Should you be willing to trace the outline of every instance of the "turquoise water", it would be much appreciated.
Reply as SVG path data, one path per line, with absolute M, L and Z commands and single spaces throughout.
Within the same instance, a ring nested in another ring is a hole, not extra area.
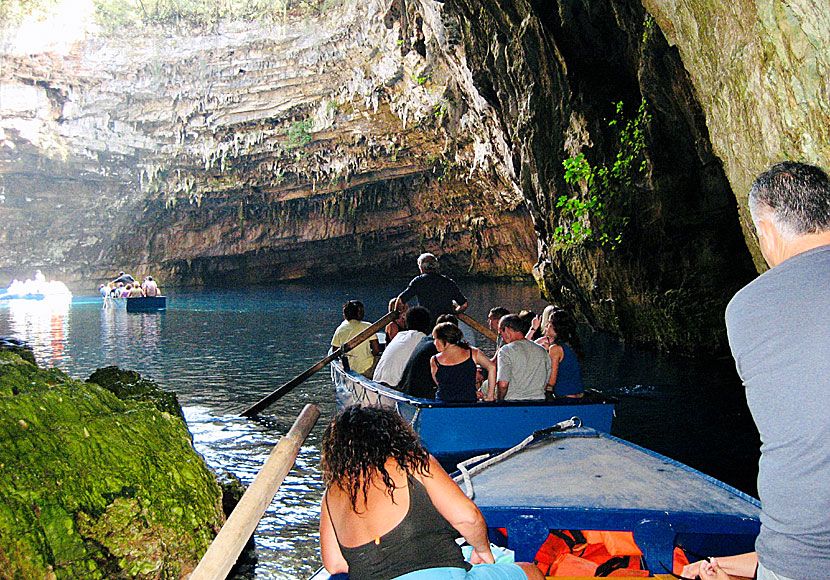
M 102 309 L 100 297 L 76 295 L 71 304 L 19 301 L 0 305 L 0 336 L 11 336 L 29 341 L 41 366 L 55 366 L 82 380 L 99 367 L 114 365 L 137 371 L 178 394 L 198 451 L 215 470 L 233 472 L 246 484 L 251 482 L 277 441 L 307 402 L 319 405 L 323 415 L 300 453 L 297 463 L 261 521 L 255 536 L 258 563 L 246 577 L 261 579 L 305 578 L 319 566 L 317 547 L 317 518 L 321 488 L 318 460 L 319 442 L 323 428 L 335 410 L 327 369 L 323 369 L 254 420 L 239 418 L 239 412 L 314 364 L 326 354 L 332 332 L 341 319 L 343 301 L 360 298 L 366 306 L 366 320 L 375 320 L 385 314 L 388 300 L 404 287 L 399 282 L 369 285 L 327 282 L 318 284 L 281 284 L 273 287 L 239 290 L 169 291 L 167 312 L 138 314 Z M 606 336 L 586 331 L 583 335 L 586 345 L 585 384 L 620 397 L 613 433 L 684 462 L 754 495 L 759 441 L 744 402 L 743 391 L 730 360 L 691 360 L 637 351 Z M 461 283 L 472 304 L 467 312 L 483 322 L 490 307 L 501 304 L 515 311 L 527 307 L 541 312 L 543 305 L 535 288 L 493 284 Z M 479 347 L 492 350 L 486 339 L 478 337 Z

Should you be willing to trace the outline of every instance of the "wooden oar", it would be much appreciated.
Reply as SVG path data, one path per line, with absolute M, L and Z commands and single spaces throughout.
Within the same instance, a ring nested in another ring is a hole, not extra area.
M 315 406 L 308 403 L 297 418 L 289 432 L 277 444 L 261 469 L 213 541 L 190 577 L 190 580 L 224 580 L 271 502 L 285 477 L 293 465 L 301 446 L 320 415 L 320 410 Z
M 467 324 L 487 338 L 496 343 L 497 341 L 497 334 L 479 322 L 463 312 L 456 312 L 455 314 L 459 319 Z
M 388 313 L 369 327 L 295 378 L 286 383 L 241 413 L 241 416 L 250 417 L 255 415 L 292 390 L 331 361 L 339 357 L 368 339 L 387 324 L 401 315 L 396 311 Z

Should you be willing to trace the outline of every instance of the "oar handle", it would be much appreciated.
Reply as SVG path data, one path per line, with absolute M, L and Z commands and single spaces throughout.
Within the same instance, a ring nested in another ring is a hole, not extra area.
M 320 410 L 315 406 L 308 403 L 297 418 L 287 435 L 282 438 L 274 448 L 263 466 L 213 541 L 190 577 L 190 580 L 224 580 L 273 499 L 281 484 L 293 465 L 301 446 L 320 415 Z
M 463 312 L 456 312 L 455 314 L 459 320 L 463 321 L 481 334 L 495 343 L 497 342 L 497 334 L 473 318 Z
M 323 367 L 329 363 L 368 339 L 387 324 L 401 315 L 396 311 L 391 311 L 373 324 L 299 375 L 264 397 L 256 403 L 242 412 L 240 416 L 252 417 L 289 392 Z

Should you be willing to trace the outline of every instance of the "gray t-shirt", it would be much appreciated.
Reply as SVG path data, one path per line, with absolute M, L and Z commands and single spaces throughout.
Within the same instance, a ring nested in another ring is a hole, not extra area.
M 761 438 L 761 457 L 759 465 L 758 492 L 762 504 L 761 531 L 756 543 L 759 560 L 772 572 L 797 580 L 826 578 L 830 570 L 830 248 L 829 244 L 794 256 L 763 274 L 736 294 L 725 311 L 728 336 L 738 372 L 746 388 L 747 401 Z
M 551 375 L 551 362 L 549 354 L 543 347 L 526 339 L 520 339 L 504 346 L 498 351 L 497 360 L 497 381 L 508 381 L 508 389 L 504 400 L 545 400 L 544 390 Z

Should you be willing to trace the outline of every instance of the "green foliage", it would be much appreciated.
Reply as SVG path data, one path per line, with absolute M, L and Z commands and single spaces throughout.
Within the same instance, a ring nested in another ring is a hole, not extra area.
M 608 127 L 616 131 L 617 150 L 613 163 L 592 166 L 583 153 L 563 161 L 565 182 L 582 191 L 578 195 L 560 195 L 556 202 L 560 224 L 554 230 L 552 236 L 554 243 L 563 248 L 575 247 L 593 241 L 613 250 L 622 242 L 624 230 L 630 219 L 624 211 L 628 198 L 634 193 L 636 181 L 646 172 L 647 164 L 645 155 L 646 141 L 645 129 L 651 118 L 644 99 L 634 119 L 625 121 L 622 102 L 616 103 L 615 117 L 608 122 Z M 614 212 L 609 211 L 613 200 L 615 204 Z
M 646 13 L 643 23 L 642 43 L 646 43 L 650 35 L 653 31 L 656 25 L 654 18 L 650 14 Z
M 317 15 L 336 8 L 341 4 L 341 0 L 94 0 L 98 23 L 108 30 L 112 30 L 139 25 L 176 25 L 185 24 L 195 26 L 203 26 L 231 20 L 284 22 L 287 17 Z M 11 0 L 25 5 L 25 0 Z M 38 0 L 44 3 L 55 0 Z
M 427 72 L 417 73 L 413 73 L 411 77 L 414 82 L 420 86 L 422 86 L 429 81 L 432 77 L 432 73 L 428 71 Z
M 312 141 L 311 132 L 312 122 L 309 118 L 301 121 L 295 121 L 290 124 L 288 131 L 288 140 L 285 144 L 285 149 L 292 150 L 305 146 Z
M 0 0 L 0 32 L 13 28 L 21 23 L 25 17 L 35 12 L 49 9 L 57 5 L 58 0 Z

